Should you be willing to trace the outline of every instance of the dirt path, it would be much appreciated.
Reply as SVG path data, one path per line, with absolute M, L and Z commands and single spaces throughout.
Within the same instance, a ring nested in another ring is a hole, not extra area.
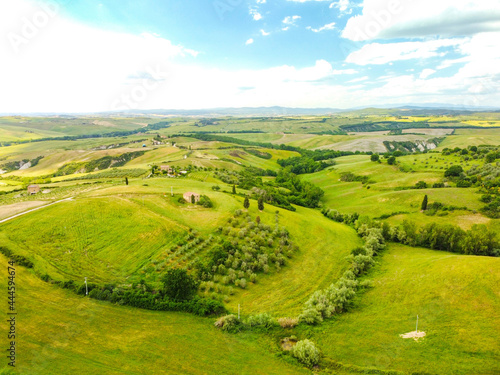
M 4 219 L 0 220 L 0 224 L 1 224 L 15 218 L 26 214 L 43 208 L 47 207 L 60 202 L 71 200 L 74 198 L 72 197 L 68 197 L 70 198 L 67 198 L 57 201 L 41 206 L 22 212 L 12 216 L 8 217 Z

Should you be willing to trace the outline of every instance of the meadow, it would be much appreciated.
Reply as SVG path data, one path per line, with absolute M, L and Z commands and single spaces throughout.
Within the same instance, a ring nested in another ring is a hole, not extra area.
M 140 291 L 155 297 L 163 294 L 163 276 L 173 269 L 183 269 L 200 283 L 196 296 L 220 301 L 230 314 L 240 311 L 243 321 L 262 313 L 275 318 L 298 317 L 312 294 L 338 281 L 351 266 L 351 252 L 365 243 L 352 226 L 326 218 L 321 211 L 328 208 L 397 226 L 408 220 L 422 226 L 429 223 L 448 224 L 468 230 L 481 223 L 498 235 L 500 219 L 485 213 L 485 181 L 493 185 L 491 195 L 496 196 L 498 150 L 487 146 L 500 146 L 499 116 L 495 113 L 424 114 L 414 110 L 370 110 L 327 116 L 294 116 L 235 118 L 173 118 L 165 128 L 113 137 L 104 134 L 114 131 L 132 131 L 160 121 L 152 118 L 41 118 L 7 117 L 0 119 L 0 168 L 11 168 L 0 175 L 0 221 L 20 213 L 27 213 L 0 223 L 0 245 L 33 263 L 31 270 L 17 265 L 19 324 L 18 374 L 72 374 L 86 367 L 89 373 L 297 374 L 312 373 L 280 349 L 280 340 L 291 335 L 312 340 L 324 356 L 315 372 L 346 374 L 495 374 L 500 372 L 499 258 L 456 254 L 390 243 L 375 259 L 377 263 L 359 279 L 372 285 L 358 292 L 348 310 L 316 325 L 301 323 L 294 328 L 254 327 L 230 334 L 214 327 L 216 316 L 202 317 L 180 312 L 152 311 L 84 297 L 61 287 L 61 281 L 71 281 L 81 287 L 86 276 L 97 287 Z M 489 165 L 492 174 L 461 188 L 456 177 L 444 175 L 450 167 L 462 167 L 464 171 Z M 424 152 L 390 151 L 385 140 L 411 144 L 430 140 L 440 137 L 437 147 Z M 288 175 L 277 161 L 292 158 L 307 165 L 322 164 L 314 173 Z M 102 137 L 51 140 L 4 145 L 9 142 L 48 137 L 98 135 Z M 415 329 L 416 314 L 425 337 L 418 342 L 398 336 Z M 181 199 L 186 191 L 209 197 L 210 205 L 205 206 Z M 199 139 L 199 132 L 215 132 L 234 139 L 227 141 Z M 12 169 L 13 163 L 42 157 L 32 168 Z M 321 160 L 324 150 L 345 150 L 353 153 Z M 421 207 L 425 195 L 429 205 L 440 203 L 442 208 L 431 213 Z M 38 184 L 41 192 L 31 195 L 26 192 L 28 184 Z M 174 168 L 170 175 L 155 168 L 164 164 Z M 380 154 L 379 161 L 371 161 L 373 151 Z M 258 263 L 265 258 L 265 271 Z M 120 160 L 132 152 L 134 157 Z M 243 207 L 247 195 L 249 208 Z

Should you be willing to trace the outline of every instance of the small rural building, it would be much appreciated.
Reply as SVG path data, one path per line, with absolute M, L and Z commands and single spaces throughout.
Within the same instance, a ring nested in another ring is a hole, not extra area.
M 190 203 L 192 202 L 192 198 L 190 197 L 194 196 L 194 201 L 196 202 L 194 203 L 199 202 L 200 198 L 200 194 L 192 192 L 187 192 L 183 194 L 183 198 L 188 202 Z
M 40 189 L 39 185 L 29 185 L 27 188 L 28 194 L 33 195 L 33 194 L 37 194 L 40 190 Z
M 169 174 L 173 173 L 173 168 L 168 165 L 161 165 L 160 168 L 161 171 L 165 171 Z

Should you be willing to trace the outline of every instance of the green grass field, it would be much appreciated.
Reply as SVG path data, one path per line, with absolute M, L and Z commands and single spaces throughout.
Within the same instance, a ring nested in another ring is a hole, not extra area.
M 318 369 L 318 373 L 379 373 L 386 370 L 451 375 L 500 374 L 500 259 L 461 255 L 391 244 L 377 259 L 377 264 L 364 278 L 373 280 L 373 287 L 357 295 L 351 309 L 316 326 L 301 325 L 294 329 L 250 330 L 234 334 L 224 333 L 214 327 L 215 317 L 201 318 L 189 314 L 147 311 L 87 299 L 40 280 L 39 276 L 47 274 L 55 280 L 69 280 L 128 285 L 143 279 L 156 289 L 163 271 L 173 267 L 187 267 L 191 274 L 195 260 L 204 256 L 215 243 L 204 242 L 209 236 L 223 236 L 218 228 L 227 226 L 236 209 L 243 209 L 243 196 L 230 194 L 232 187 L 217 178 L 215 170 L 244 171 L 247 166 L 280 171 L 277 160 L 300 155 L 295 152 L 213 141 L 208 143 L 189 136 L 188 132 L 214 132 L 239 139 L 290 145 L 307 149 L 366 150 L 385 152 L 384 139 L 400 141 L 446 137 L 434 151 L 397 157 L 397 165 L 371 162 L 369 154 L 338 157 L 335 165 L 316 173 L 299 176 L 325 190 L 319 206 L 376 218 L 383 216 L 393 226 L 409 219 L 421 226 L 431 222 L 453 224 L 467 230 L 475 224 L 485 224 L 498 234 L 500 221 L 482 215 L 479 187 L 457 188 L 454 181 L 444 178 L 444 171 L 452 165 L 461 165 L 465 170 L 485 160 L 440 154 L 440 149 L 500 143 L 499 115 L 492 113 L 449 116 L 419 116 L 383 109 L 328 116 L 291 116 L 251 118 L 224 117 L 205 125 L 200 118 L 173 119 L 170 127 L 126 137 L 49 141 L 0 147 L 0 167 L 7 162 L 45 157 L 34 167 L 0 175 L 0 219 L 73 196 L 74 199 L 51 205 L 0 224 L 0 244 L 36 263 L 32 271 L 17 267 L 19 321 L 18 374 L 69 374 L 78 373 L 113 374 L 165 373 L 182 374 L 282 374 L 311 373 L 280 351 L 279 338 L 292 334 L 314 340 L 327 360 L 346 365 L 333 370 Z M 298 317 L 311 294 L 335 282 L 349 266 L 346 256 L 363 242 L 352 228 L 325 218 L 319 210 L 296 206 L 295 213 L 266 204 L 262 212 L 258 210 L 256 200 L 250 199 L 249 213 L 253 221 L 258 214 L 263 224 L 274 226 L 275 211 L 297 248 L 278 272 L 273 263 L 268 274 L 258 271 L 256 284 L 249 281 L 246 288 L 224 286 L 224 292 L 204 288 L 207 295 L 213 290 L 231 313 L 240 310 L 243 317 L 264 312 L 276 317 Z M 0 117 L 0 143 L 37 137 L 77 135 L 136 129 L 161 120 L 152 118 L 46 118 Z M 147 152 L 119 167 L 40 180 L 69 162 L 83 162 L 134 151 Z M 409 134 L 386 136 L 387 131 L 326 135 L 312 133 L 340 131 L 340 125 L 358 125 L 387 121 L 407 123 L 427 121 L 432 127 L 403 130 Z M 166 165 L 192 169 L 186 177 L 148 176 L 153 165 Z M 430 203 L 467 207 L 428 216 L 419 210 L 425 194 Z M 179 202 L 179 198 L 188 190 L 211 197 L 213 208 Z M 426 338 L 418 342 L 403 339 L 398 335 L 413 331 L 417 313 Z M 25 186 L 36 180 L 43 192 L 28 196 Z M 350 172 L 366 181 L 341 182 L 341 175 Z M 170 144 L 154 145 L 155 135 L 184 134 L 161 141 Z M 202 241 L 184 249 L 177 243 L 195 238 Z M 271 154 L 270 160 L 255 156 L 250 148 Z M 420 181 L 427 182 L 427 189 L 411 188 Z M 446 188 L 432 188 L 432 184 L 444 182 Z M 277 241 L 264 251 L 272 251 L 279 246 Z M 229 133 L 260 130 L 267 133 Z M 238 194 L 249 193 L 237 187 Z
M 122 198 L 82 199 L 63 202 L 36 211 L 3 224 L 0 234 L 3 244 L 15 252 L 32 260 L 36 265 L 35 269 L 40 275 L 47 274 L 56 279 L 75 280 L 87 277 L 95 282 L 123 281 L 147 262 L 163 251 L 173 242 L 185 234 L 186 228 L 177 223 L 143 208 L 141 205 Z
M 358 297 L 352 310 L 331 320 L 317 328 L 302 328 L 302 334 L 311 337 L 322 349 L 325 355 L 336 361 L 360 366 L 409 372 L 413 371 L 435 374 L 496 374 L 500 372 L 500 296 L 498 288 L 500 281 L 500 260 L 496 258 L 456 255 L 448 253 L 396 245 L 390 245 L 388 250 L 378 259 L 379 265 L 368 277 L 373 280 L 374 287 Z M 419 329 L 427 334 L 423 340 L 416 342 L 412 339 L 403 339 L 398 336 L 415 330 L 416 315 L 419 315 Z
M 345 258 L 353 248 L 362 244 L 352 228 L 339 224 L 323 217 L 319 211 L 298 207 L 294 212 L 278 209 L 280 217 L 280 224 L 286 226 L 290 233 L 293 241 L 299 246 L 300 250 L 288 261 L 286 266 L 278 273 L 263 276 L 255 285 L 251 285 L 247 290 L 237 292 L 234 297 L 230 299 L 229 307 L 232 311 L 236 311 L 239 303 L 244 314 L 267 312 L 277 316 L 296 316 L 301 312 L 303 304 L 316 289 L 326 287 L 342 275 L 348 265 Z M 276 208 L 268 205 L 261 214 L 257 209 L 257 202 L 252 200 L 249 211 L 251 215 L 260 215 L 264 223 L 272 223 Z
M 278 343 L 265 336 L 249 333 L 234 335 L 224 333 L 214 327 L 212 318 L 201 318 L 183 313 L 155 312 L 113 305 L 78 296 L 41 281 L 30 272 L 21 267 L 16 267 L 17 291 L 17 352 L 16 373 L 30 375 L 73 374 L 77 373 L 94 374 L 201 374 L 304 374 L 311 373 L 290 360 L 286 361 L 277 357 L 279 350 Z M 6 335 L 2 335 L 2 346 L 8 348 Z M 6 285 L 6 272 L 2 272 L 1 283 Z M 0 255 L 1 262 L 6 265 L 7 259 Z

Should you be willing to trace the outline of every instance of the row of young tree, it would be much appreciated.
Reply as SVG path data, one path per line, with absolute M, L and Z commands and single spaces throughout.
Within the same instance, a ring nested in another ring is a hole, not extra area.
M 399 226 L 392 226 L 386 222 L 382 222 L 371 219 L 365 216 L 361 217 L 357 214 L 343 214 L 331 209 L 324 209 L 322 212 L 324 216 L 338 222 L 344 222 L 349 225 L 358 226 L 364 224 L 371 227 L 380 229 L 385 240 L 397 242 L 407 245 L 447 251 L 463 254 L 493 256 L 500 256 L 500 244 L 495 233 L 485 225 L 479 224 L 473 225 L 471 229 L 465 230 L 451 224 L 447 224 L 429 223 L 420 227 L 412 221 L 406 220 Z M 426 203 L 424 198 L 423 204 Z

